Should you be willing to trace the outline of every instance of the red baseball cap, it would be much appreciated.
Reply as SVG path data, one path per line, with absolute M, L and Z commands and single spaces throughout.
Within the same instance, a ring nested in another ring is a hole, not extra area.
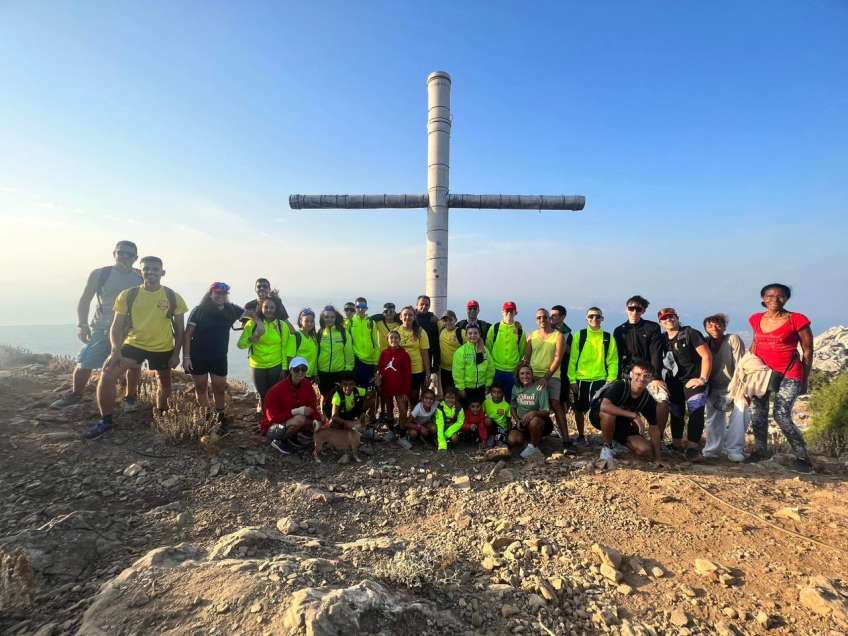
M 512 311 L 517 313 L 517 307 L 515 302 L 513 301 L 507 301 L 503 303 L 502 310 L 505 311 Z
M 469 300 L 467 304 L 467 308 L 470 308 L 475 307 L 479 309 L 479 302 L 473 299 Z

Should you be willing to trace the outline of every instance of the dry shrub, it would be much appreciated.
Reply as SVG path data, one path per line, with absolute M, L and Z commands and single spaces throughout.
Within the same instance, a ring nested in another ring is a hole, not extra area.
M 48 365 L 48 368 L 53 371 L 61 372 L 63 374 L 71 373 L 77 367 L 77 359 L 71 356 L 65 355 L 60 355 L 56 356 L 53 356 Z
M 214 413 L 198 406 L 191 390 L 173 392 L 168 401 L 168 410 L 161 414 L 156 407 L 158 392 L 158 381 L 154 373 L 144 373 L 139 386 L 139 402 L 151 406 L 153 414 L 152 428 L 166 440 L 173 443 L 196 440 L 210 433 L 215 427 Z
M 376 561 L 373 567 L 374 575 L 390 583 L 401 585 L 411 588 L 419 588 L 445 584 L 457 579 L 456 573 L 450 570 L 457 561 L 457 554 L 453 548 L 437 546 L 426 550 L 415 548 L 408 549 L 397 552 L 391 558 L 384 557 Z
M 10 368 L 22 366 L 30 364 L 48 364 L 52 357 L 50 354 L 35 354 L 23 347 L 3 345 L 0 345 L 0 368 Z

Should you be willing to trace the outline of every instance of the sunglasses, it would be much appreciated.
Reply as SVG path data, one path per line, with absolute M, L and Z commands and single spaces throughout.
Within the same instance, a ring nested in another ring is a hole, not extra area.
M 669 320 L 678 318 L 676 314 L 664 314 L 666 315 L 661 315 L 659 318 L 660 321 L 667 321 Z
M 345 307 L 344 310 L 344 312 L 354 312 L 355 310 L 355 308 L 353 307 Z
M 535 317 L 537 321 L 538 320 L 545 320 L 549 317 L 544 315 L 543 315 L 539 315 Z
M 631 312 L 640 313 L 644 313 L 645 309 L 639 306 L 627 306 L 627 311 Z
M 587 315 L 587 319 L 592 320 L 603 320 L 603 316 L 599 314 L 589 314 L 591 315 Z
M 125 258 L 136 258 L 137 256 L 136 252 L 121 250 L 117 250 L 116 253 L 119 256 Z
M 302 373 L 306 373 L 308 369 L 308 367 L 303 365 L 299 365 L 299 366 L 294 367 L 290 370 L 293 372 Z
M 368 306 L 364 304 L 361 304 L 356 306 L 357 309 L 367 309 L 368 307 Z

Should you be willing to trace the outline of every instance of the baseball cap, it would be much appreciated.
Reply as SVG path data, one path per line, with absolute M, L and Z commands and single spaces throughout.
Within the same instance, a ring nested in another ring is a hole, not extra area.
M 450 318 L 454 320 L 458 320 L 457 319 L 456 313 L 452 310 L 447 310 L 443 316 L 442 317 L 443 321 L 446 318 Z
M 472 307 L 480 309 L 479 308 L 479 302 L 473 299 L 469 300 L 467 304 L 467 308 L 472 308 Z
M 308 369 L 308 363 L 307 359 L 301 356 L 295 356 L 289 363 L 289 370 L 293 369 L 299 366 L 306 366 Z
M 512 311 L 517 313 L 517 307 L 515 302 L 513 301 L 507 301 L 505 302 L 504 302 L 502 307 L 503 311 Z
M 663 320 L 670 317 L 676 317 L 678 312 L 673 308 L 663 308 L 657 312 L 658 319 Z
M 230 291 L 230 286 L 223 282 L 214 282 L 209 286 L 209 291 L 219 291 L 227 293 Z
M 390 310 L 388 309 L 394 310 L 396 307 L 394 303 L 390 302 L 386 302 L 385 304 L 384 302 L 383 309 L 386 310 Z

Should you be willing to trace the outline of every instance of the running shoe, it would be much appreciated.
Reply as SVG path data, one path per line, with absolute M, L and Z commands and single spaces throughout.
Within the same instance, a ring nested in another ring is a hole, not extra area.
M 627 453 L 630 450 L 626 446 L 614 440 L 613 439 L 612 446 L 612 450 L 614 455 L 616 456 Z
M 134 412 L 138 410 L 138 402 L 137 398 L 128 397 L 123 400 L 121 409 L 123 413 L 129 413 Z
M 611 447 L 604 445 L 600 452 L 600 459 L 608 462 L 612 462 L 615 460 L 615 456 Z
M 815 474 L 814 468 L 808 460 L 796 459 L 793 465 L 790 469 L 791 471 L 802 474 Z
M 82 400 L 82 396 L 72 392 L 69 392 L 59 399 L 53 402 L 49 406 L 50 409 L 60 409 L 79 404 Z
M 746 456 L 742 453 L 729 452 L 727 455 L 728 460 L 732 462 L 738 463 L 746 461 Z
M 686 460 L 694 462 L 704 459 L 699 449 L 695 448 L 687 448 L 684 453 Z
M 406 450 L 410 450 L 412 447 L 412 443 L 408 438 L 404 437 L 400 437 L 397 442 L 399 446 L 400 446 Z
M 285 456 L 291 455 L 292 451 L 289 449 L 288 445 L 285 440 L 274 440 L 270 443 L 270 447 L 277 451 L 281 454 Z
M 100 421 L 83 434 L 83 438 L 89 440 L 93 440 L 97 439 L 109 431 L 113 428 L 113 424 L 104 420 L 100 420 Z
M 745 459 L 745 463 L 756 463 L 762 461 L 769 460 L 770 456 L 767 451 L 756 449 Z
M 575 441 L 575 446 L 581 448 L 587 448 L 589 447 L 589 443 L 587 440 L 585 436 L 578 436 Z
M 541 454 L 541 451 L 536 447 L 529 444 L 521 451 L 520 455 L 523 459 L 527 459 L 536 454 Z

